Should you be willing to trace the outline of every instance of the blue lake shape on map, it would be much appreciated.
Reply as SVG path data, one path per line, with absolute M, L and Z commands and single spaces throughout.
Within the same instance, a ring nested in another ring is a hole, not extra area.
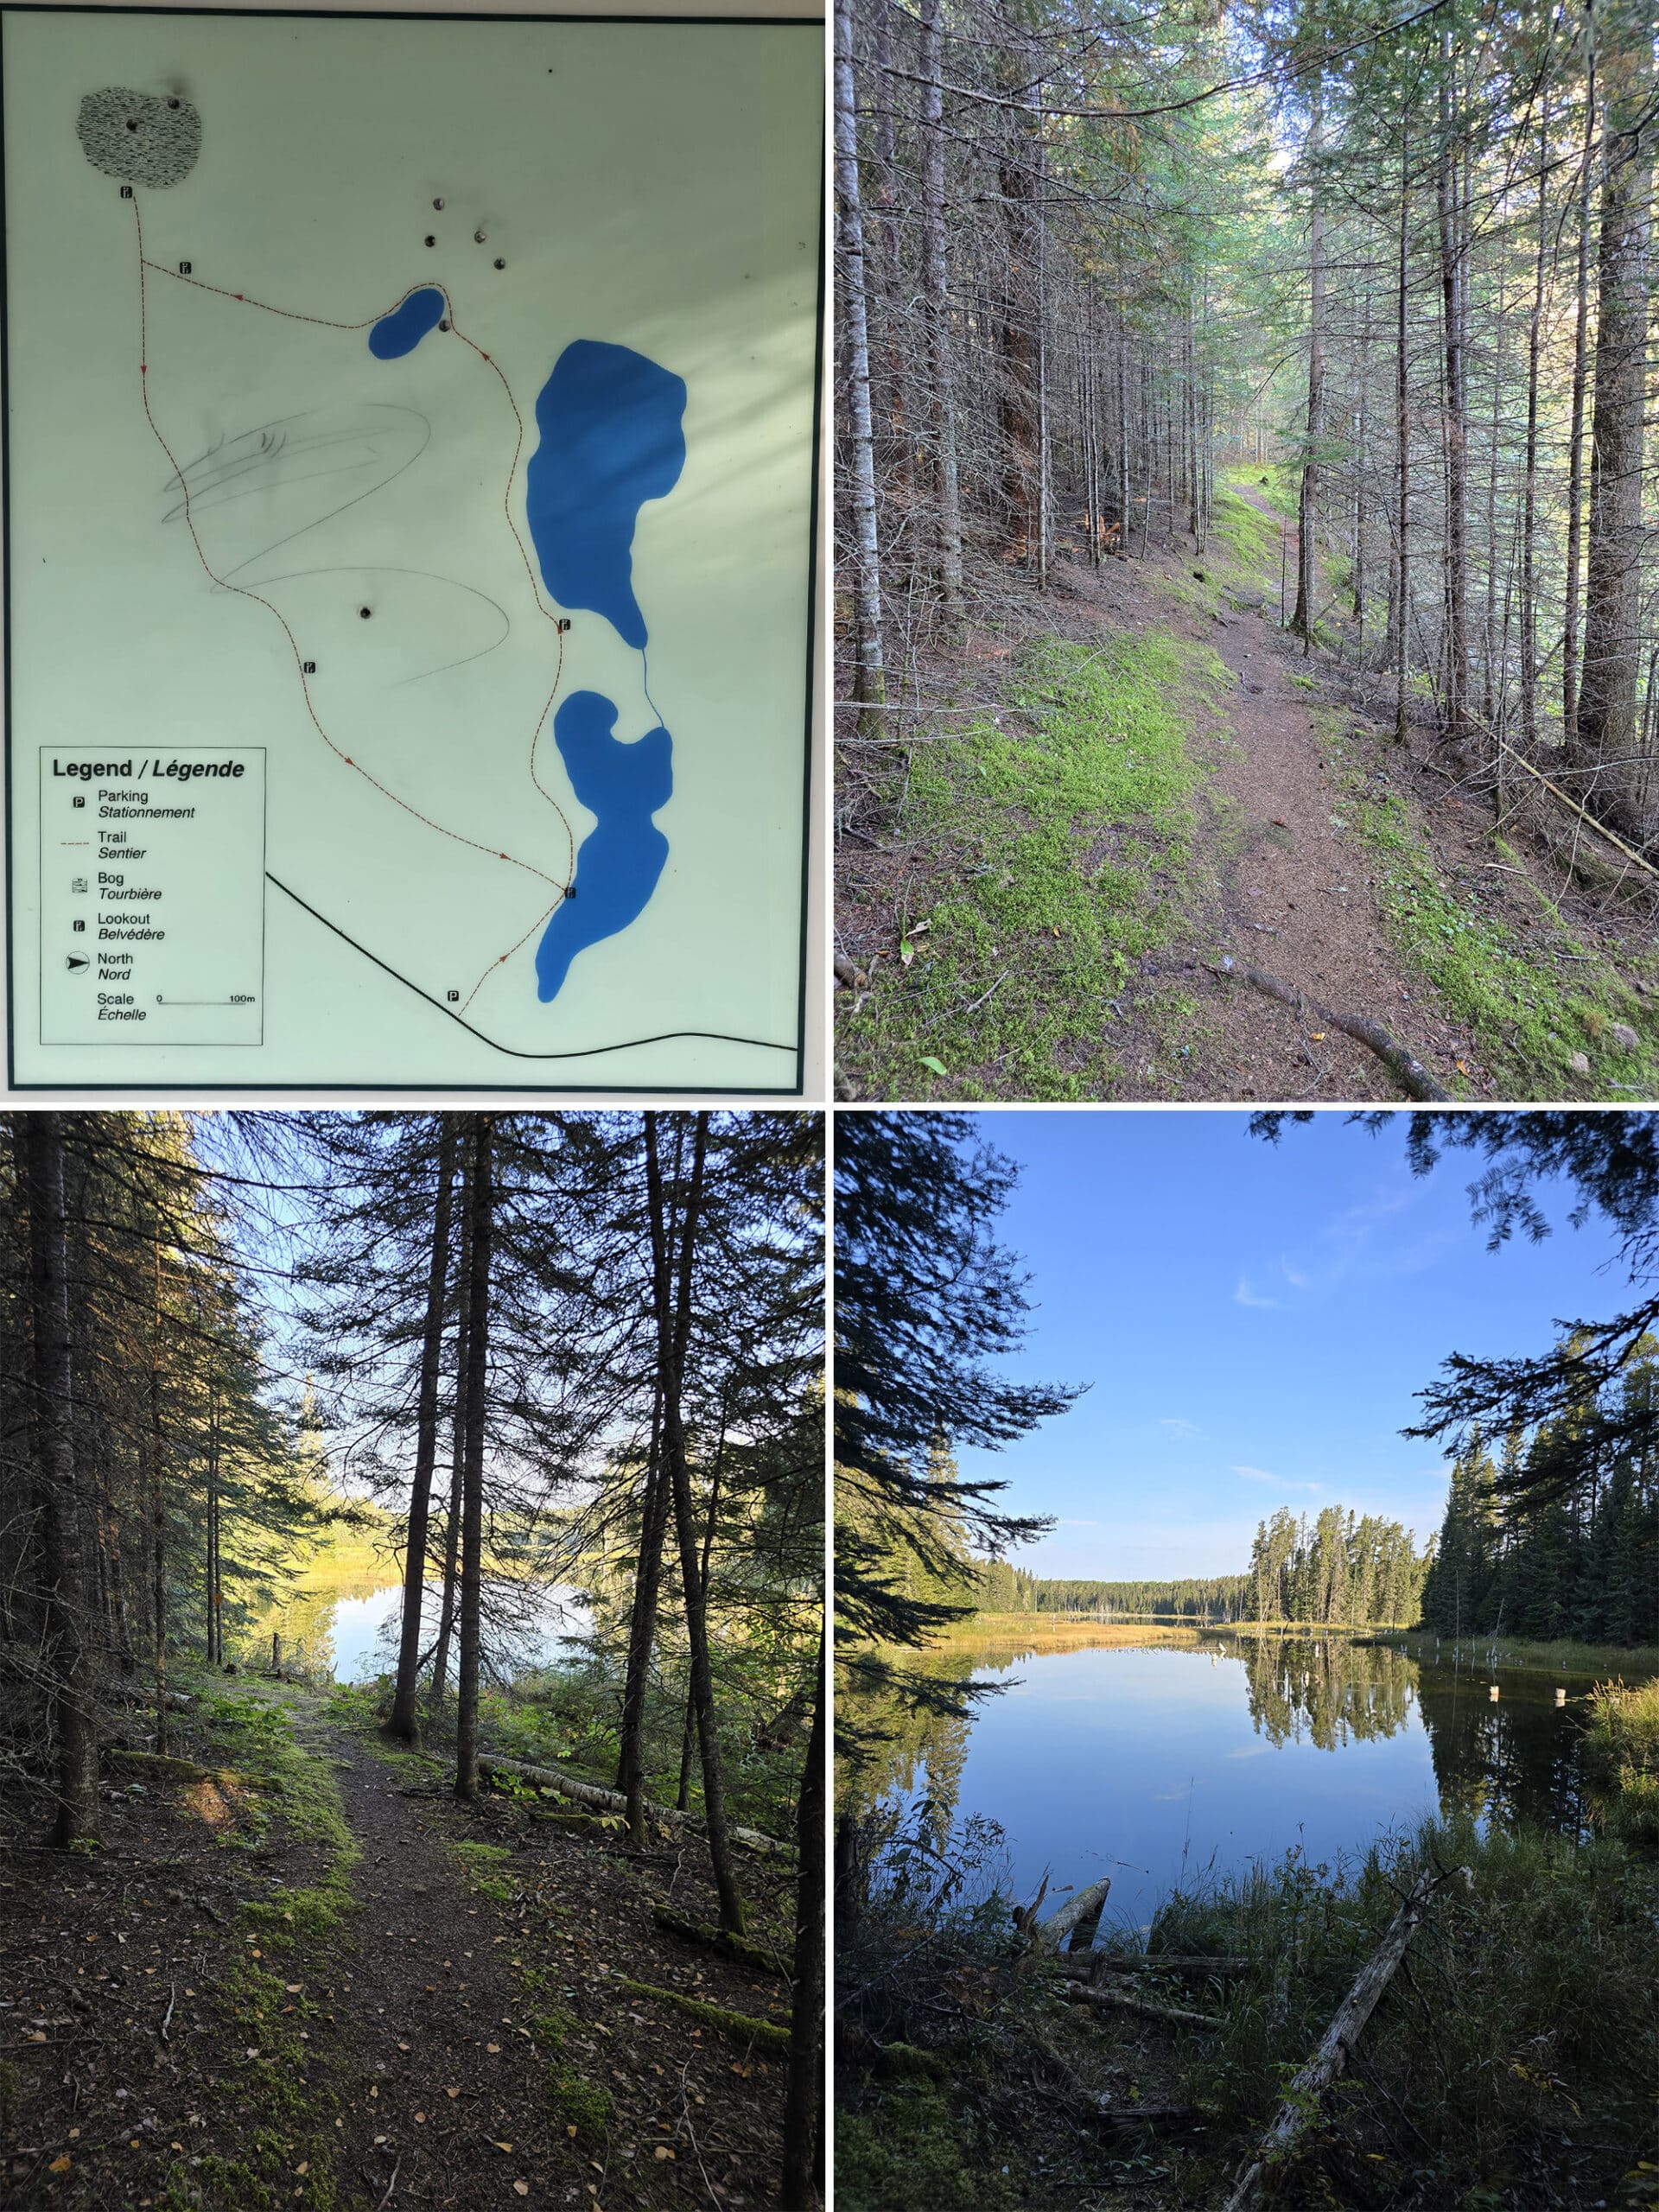
M 648 632 L 632 589 L 632 549 L 639 506 L 673 490 L 686 459 L 682 422 L 688 391 L 683 379 L 626 346 L 582 339 L 565 347 L 537 399 L 536 414 L 541 442 L 525 472 L 527 518 L 546 588 L 561 606 L 601 613 L 630 646 L 644 651 Z
M 579 849 L 573 890 L 551 915 L 537 947 L 536 960 L 539 1000 L 545 1004 L 557 995 L 576 956 L 585 948 L 627 927 L 649 903 L 668 855 L 668 842 L 651 819 L 672 795 L 671 738 L 659 725 L 633 743 L 623 743 L 612 734 L 618 710 L 609 698 L 588 690 L 571 695 L 555 718 L 555 739 L 575 796 L 598 819 Z
M 435 288 L 424 287 L 410 294 L 395 310 L 372 325 L 368 339 L 370 350 L 378 359 L 389 359 L 408 355 L 436 325 L 446 311 L 444 295 Z

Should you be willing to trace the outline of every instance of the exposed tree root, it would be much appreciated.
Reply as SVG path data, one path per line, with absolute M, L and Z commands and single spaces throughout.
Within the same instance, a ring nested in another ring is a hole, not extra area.
M 1408 1096 L 1424 1101 L 1450 1101 L 1452 1095 L 1440 1086 L 1425 1067 L 1379 1023 L 1364 1017 L 1340 1013 L 1318 1001 L 1300 988 L 1249 964 L 1236 963 L 1230 957 L 1211 971 L 1218 975 L 1239 977 L 1299 1014 L 1307 1016 L 1351 1038 L 1374 1053 L 1387 1067 Z

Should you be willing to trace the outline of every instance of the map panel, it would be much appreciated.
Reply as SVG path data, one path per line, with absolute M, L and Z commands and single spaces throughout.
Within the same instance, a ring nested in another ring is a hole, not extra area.
M 821 24 L 334 16 L 5 9 L 9 1005 L 15 1084 L 798 1090 L 823 85 Z

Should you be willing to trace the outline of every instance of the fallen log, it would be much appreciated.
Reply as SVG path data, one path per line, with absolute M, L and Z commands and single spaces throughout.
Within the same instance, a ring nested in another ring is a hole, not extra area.
M 1297 1013 L 1337 1030 L 1364 1046 L 1383 1063 L 1408 1096 L 1427 1101 L 1449 1101 L 1452 1095 L 1442 1088 L 1420 1061 L 1381 1024 L 1363 1016 L 1344 1014 L 1315 1000 L 1299 988 L 1248 963 L 1235 963 L 1229 955 L 1211 972 L 1237 977 Z
M 1154 2132 L 1171 2132 L 1205 2125 L 1209 2116 L 1200 2107 L 1117 2105 L 1085 2084 L 1062 2054 L 1046 2037 L 1033 2030 L 1031 2037 L 1035 2047 L 1074 2102 L 1095 2124 L 1113 2129 L 1151 2128 Z
M 672 1989 L 639 1981 L 620 1975 L 612 1975 L 612 1983 L 633 1993 L 668 2004 L 701 2023 L 715 2026 L 741 2042 L 762 2044 L 779 2050 L 787 2050 L 791 2038 L 789 2026 L 733 2012 Z
M 1078 1891 L 1040 1923 L 1034 1917 L 1042 1899 L 1042 1890 L 1031 1909 L 1016 1910 L 1015 1917 L 1038 1950 L 1056 1954 L 1069 1936 L 1073 1953 L 1084 1951 L 1092 1944 L 1111 1879 L 1104 1878 Z
M 1166 2024 L 1217 2031 L 1224 2024 L 1220 2019 L 1208 2014 L 1142 1999 L 1128 1992 L 1109 1986 L 1069 1980 L 1062 1985 L 1065 1995 L 1074 2000 L 1124 2011 Z
M 766 1946 L 744 1936 L 698 1922 L 661 1904 L 652 1907 L 653 1918 L 659 1926 L 687 1941 L 707 1946 L 739 1962 L 760 1971 L 786 1978 L 789 1971 Z
M 626 1800 L 620 1793 L 570 1777 L 559 1770 L 492 1753 L 480 1752 L 478 1763 L 481 1773 L 499 1772 L 551 1789 L 582 1804 L 592 1804 L 626 1815 Z M 744 1827 L 728 1827 L 729 1839 L 758 1853 L 793 1855 L 795 1847 Z M 702 1822 L 695 1815 L 648 1802 L 646 1810 L 651 1816 L 668 1823 L 702 1827 Z
M 108 1702 L 154 1708 L 157 1702 L 155 1685 L 137 1682 L 118 1682 L 106 1685 L 100 1694 Z M 162 1700 L 168 1710 L 185 1712 L 192 1709 L 196 1700 L 189 1694 L 176 1691 L 167 1691 Z
M 1404 1956 L 1414 1932 L 1425 1916 L 1436 1891 L 1454 1874 L 1473 1882 L 1469 1869 L 1455 1869 L 1447 1873 L 1424 1873 L 1414 1885 L 1335 2014 L 1315 2052 L 1289 2083 L 1283 2101 L 1226 2203 L 1225 2212 L 1247 2212 L 1261 2202 L 1272 2178 L 1282 2170 L 1300 2139 L 1316 2118 L 1325 2093 L 1344 2071 L 1363 2030 Z
M 1192 1975 L 1214 1974 L 1221 1977 L 1244 1972 L 1251 1962 L 1243 1958 L 1228 1956 L 1211 1957 L 1199 1955 L 1118 1955 L 1093 1951 L 1083 1957 L 1069 1956 L 1058 1961 L 1060 1973 L 1079 1979 L 1096 1980 L 1106 1974 L 1135 1974 L 1169 1972 Z

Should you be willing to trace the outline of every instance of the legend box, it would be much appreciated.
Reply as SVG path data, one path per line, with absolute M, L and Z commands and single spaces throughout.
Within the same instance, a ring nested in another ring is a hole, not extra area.
M 265 806 L 265 749 L 181 747 L 157 750 L 67 746 L 41 748 L 41 1043 L 258 1046 L 263 1041 Z

